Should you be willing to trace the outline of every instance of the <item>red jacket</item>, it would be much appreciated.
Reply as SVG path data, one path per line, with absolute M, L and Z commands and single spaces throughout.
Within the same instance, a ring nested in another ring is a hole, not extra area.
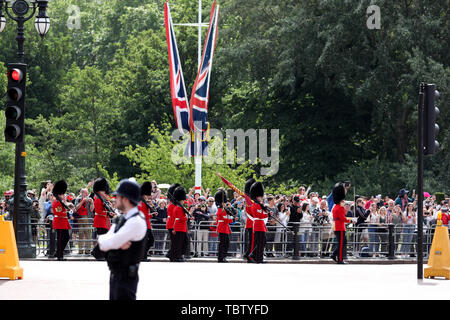
M 174 222 L 173 228 L 175 232 L 187 232 L 187 221 L 188 219 L 182 207 L 178 206 L 174 206 L 173 212 Z
M 254 218 L 253 229 L 254 232 L 258 231 L 263 232 L 267 232 L 266 224 L 265 223 L 264 218 L 268 218 L 268 214 L 263 211 L 261 205 L 256 203 L 254 203 L 251 210 Z
M 168 206 L 167 207 L 167 213 L 166 228 L 167 230 L 172 229 L 173 229 L 174 221 L 173 210 L 175 206 L 175 205 L 170 202 Z
M 109 230 L 111 225 L 109 216 L 103 205 L 102 200 L 97 197 L 95 197 L 94 201 L 95 217 L 94 215 L 93 227 L 98 228 L 108 229 Z
M 217 214 L 217 232 L 220 233 L 230 234 L 231 233 L 231 229 L 230 228 L 229 223 L 233 222 L 233 217 L 227 214 L 227 212 L 221 208 L 218 208 Z
M 64 207 L 59 201 L 55 200 L 52 204 L 52 211 L 54 216 L 53 223 L 52 222 L 53 229 L 71 229 L 70 223 L 69 223 L 67 215 L 67 211 Z
M 253 227 L 253 215 L 252 210 L 253 204 L 252 206 L 248 206 L 247 204 L 246 208 L 246 212 L 247 216 L 245 228 L 248 229 L 252 229 Z
M 349 221 L 348 220 L 345 215 L 345 208 L 341 205 L 340 204 L 333 206 L 333 207 L 332 211 L 334 223 L 334 230 L 337 231 L 346 231 L 345 223 Z
M 151 229 L 151 224 L 150 219 L 152 215 L 151 215 L 149 210 L 146 204 L 142 201 L 141 201 L 138 206 L 138 210 L 140 211 L 144 214 L 147 225 L 147 229 Z

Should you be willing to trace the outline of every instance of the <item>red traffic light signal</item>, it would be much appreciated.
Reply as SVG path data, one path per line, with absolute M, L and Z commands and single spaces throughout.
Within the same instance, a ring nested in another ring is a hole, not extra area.
M 12 68 L 14 69 L 10 69 L 8 73 L 8 78 L 13 81 L 18 82 L 22 81 L 23 77 L 23 73 L 20 69 Z
M 24 123 L 25 113 L 25 102 L 26 80 L 26 65 L 21 63 L 8 64 L 7 78 L 8 76 L 8 85 L 6 93 L 6 105 L 4 110 L 5 112 L 6 124 L 4 132 L 5 136 L 5 141 L 17 143 L 24 141 L 25 127 Z

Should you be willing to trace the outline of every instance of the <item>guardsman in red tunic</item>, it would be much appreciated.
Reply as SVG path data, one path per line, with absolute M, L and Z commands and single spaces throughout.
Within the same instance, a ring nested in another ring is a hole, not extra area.
M 141 186 L 141 200 L 138 206 L 139 211 L 140 211 L 144 214 L 147 225 L 147 230 L 145 238 L 145 251 L 144 256 L 142 261 L 149 261 L 148 257 L 149 249 L 153 246 L 154 242 L 154 237 L 152 231 L 151 222 L 150 220 L 155 210 L 151 204 L 149 204 L 150 199 L 152 194 L 152 184 L 149 182 L 144 182 Z
M 224 207 L 227 201 L 227 197 L 225 191 L 221 188 L 215 195 L 215 201 L 218 208 L 216 215 L 217 217 L 217 231 L 219 235 L 218 258 L 218 262 L 228 262 L 226 259 L 230 243 L 230 238 L 231 230 L 229 224 L 234 221 L 234 217 L 228 214 Z
M 255 182 L 250 189 L 250 194 L 251 198 L 254 202 L 251 211 L 253 215 L 254 224 L 253 225 L 253 247 L 250 256 L 256 263 L 264 263 L 263 259 L 264 249 L 266 242 L 266 234 L 267 230 L 266 225 L 266 220 L 268 216 L 267 212 L 265 212 L 265 207 L 261 204 L 263 203 L 264 189 L 262 182 Z
M 246 202 L 246 206 L 245 209 L 246 213 L 245 236 L 245 245 L 244 258 L 249 262 L 251 262 L 250 255 L 252 249 L 253 243 L 252 244 L 253 236 L 253 216 L 251 210 L 251 206 L 254 205 Z M 250 189 L 252 185 L 252 184 L 256 182 L 253 178 L 251 178 L 246 181 L 244 191 L 246 195 L 250 196 Z
M 343 259 L 344 259 L 346 250 L 346 230 L 345 223 L 351 222 L 351 219 L 349 219 L 345 216 L 344 199 L 345 201 L 346 189 L 342 183 L 337 183 L 334 187 L 332 191 L 332 195 L 334 204 L 332 211 L 334 223 L 334 228 L 335 238 L 337 242 L 332 253 L 331 258 L 339 264 L 346 264 Z
M 67 211 L 67 205 L 62 201 L 65 201 L 65 194 L 67 190 L 67 183 L 63 180 L 61 180 L 56 182 L 53 189 L 53 193 L 55 197 L 55 199 L 52 204 L 52 211 L 54 216 L 52 228 L 56 231 L 57 235 L 57 239 L 56 256 L 59 261 L 65 260 L 63 257 L 64 250 L 69 240 L 69 231 L 71 228 Z
M 110 216 L 103 202 L 107 201 L 107 195 L 110 191 L 109 184 L 105 178 L 99 178 L 94 181 L 93 190 L 95 195 L 94 200 L 94 206 L 95 214 L 93 223 L 93 227 L 96 228 L 97 236 L 107 233 L 111 226 L 110 220 Z
M 167 193 L 168 201 L 169 199 L 169 204 L 167 208 L 167 212 L 166 229 L 168 233 L 170 241 L 170 245 L 169 250 L 165 256 L 171 260 L 169 261 L 173 261 L 174 245 L 175 244 L 173 230 L 174 220 L 173 209 L 174 209 L 176 205 L 175 204 L 176 202 L 173 195 L 174 190 L 179 186 L 181 186 L 177 183 L 171 185 L 168 190 Z
M 178 262 L 185 262 L 184 258 L 182 257 L 183 249 L 187 240 L 187 224 L 188 218 L 182 206 L 186 200 L 186 191 L 183 187 L 179 186 L 173 192 L 174 199 L 177 203 L 173 210 L 174 223 L 172 232 L 174 236 L 173 261 Z

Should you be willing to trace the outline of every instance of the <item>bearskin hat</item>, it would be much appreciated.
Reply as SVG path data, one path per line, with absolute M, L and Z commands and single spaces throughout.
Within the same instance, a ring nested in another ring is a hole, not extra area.
M 146 195 L 150 196 L 152 192 L 152 184 L 149 182 L 148 181 L 144 182 L 141 186 L 141 195 Z
M 257 197 L 264 196 L 264 187 L 262 183 L 260 182 L 256 182 L 254 183 L 253 183 L 250 189 L 250 196 L 252 199 L 256 199 Z
M 216 193 L 214 197 L 216 205 L 219 206 L 220 206 L 224 203 L 228 202 L 227 197 L 225 190 L 221 189 L 219 189 Z
M 250 195 L 250 189 L 252 185 L 256 182 L 253 178 L 251 178 L 246 181 L 244 191 L 246 195 Z
M 343 200 L 344 200 L 346 195 L 345 188 L 343 184 L 339 182 L 340 183 L 336 183 L 332 191 L 332 196 L 334 204 L 338 204 Z
M 94 182 L 93 186 L 93 190 L 95 193 L 100 191 L 104 191 L 107 194 L 111 193 L 110 192 L 110 187 L 108 182 L 105 178 L 101 177 L 103 178 L 97 178 Z
M 65 180 L 58 180 L 54 185 L 52 193 L 58 195 L 65 194 L 67 190 L 67 184 Z
M 169 187 L 167 192 L 167 196 L 169 200 L 169 201 L 173 202 L 174 192 L 175 189 L 181 185 L 177 183 L 176 183 L 174 184 L 173 184 Z
M 177 186 L 173 192 L 173 195 L 175 199 L 175 200 L 179 201 L 186 200 L 186 191 L 184 187 L 180 186 Z

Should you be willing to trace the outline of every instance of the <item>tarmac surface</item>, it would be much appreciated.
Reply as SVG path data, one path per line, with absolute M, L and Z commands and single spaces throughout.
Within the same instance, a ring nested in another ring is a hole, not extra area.
M 351 261 L 346 266 L 329 263 L 280 263 L 248 264 L 238 260 L 233 263 L 218 263 L 194 260 L 181 263 L 170 263 L 163 260 L 153 259 L 149 262 L 142 262 L 139 271 L 140 278 L 137 295 L 137 300 L 259 300 L 333 300 L 337 299 L 352 300 L 402 300 L 406 299 L 419 300 L 438 300 L 449 295 L 450 289 L 450 281 L 443 278 L 417 280 L 417 265 L 413 263 L 377 264 L 359 264 Z M 24 277 L 20 280 L 10 280 L 0 277 L 0 300 L 109 300 L 109 272 L 106 262 L 89 260 L 78 260 L 58 261 L 45 259 L 31 260 L 20 260 L 20 265 L 24 270 Z

